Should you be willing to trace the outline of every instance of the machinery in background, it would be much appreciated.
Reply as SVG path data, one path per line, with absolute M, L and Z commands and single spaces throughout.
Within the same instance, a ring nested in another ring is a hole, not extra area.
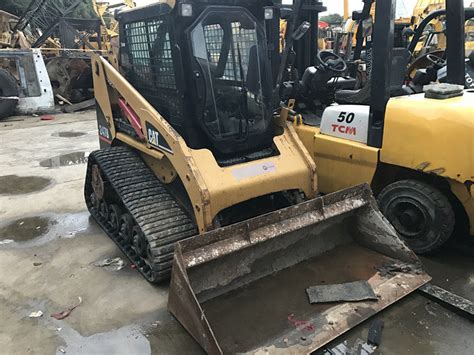
M 109 2 L 103 1 L 92 0 L 93 9 L 99 18 L 101 22 L 101 29 L 100 34 L 102 43 L 104 43 L 105 49 L 110 52 L 113 48 L 111 44 L 112 40 L 118 37 L 119 33 L 118 23 L 114 17 L 113 11 L 117 11 L 121 8 L 125 7 L 130 8 L 135 8 L 135 3 L 131 0 L 126 0 L 116 3 L 115 2 L 112 6 Z
M 0 48 L 9 49 L 0 54 L 2 68 L 0 88 L 0 116 L 7 117 L 15 112 L 23 114 L 46 112 L 54 109 L 54 99 L 61 103 L 75 104 L 93 98 L 93 87 L 90 60 L 91 54 L 99 52 L 103 55 L 108 56 L 116 63 L 113 51 L 117 52 L 118 46 L 117 24 L 110 11 L 124 6 L 133 7 L 134 3 L 129 0 L 111 6 L 107 3 L 91 0 L 98 17 L 94 19 L 79 19 L 69 17 L 81 2 L 81 0 L 69 0 L 58 3 L 39 0 L 33 0 L 20 18 L 0 10 Z M 38 53 L 42 54 L 41 60 L 37 58 Z M 116 42 L 115 47 L 110 43 Z
M 51 87 L 43 58 L 40 50 L 33 50 L 29 49 L 29 44 L 22 32 L 14 31 L 20 19 L 17 17 L 4 11 L 0 11 L 0 119 L 8 117 L 16 112 L 22 114 L 27 114 L 41 112 L 48 112 L 54 109 L 54 101 L 53 92 Z
M 5 11 L 0 10 L 0 48 L 6 48 L 11 47 L 14 40 L 14 34 L 12 30 L 13 26 L 15 25 L 18 20 L 18 17 Z
M 446 31 L 442 30 L 440 36 L 443 40 L 443 46 L 436 45 L 440 42 L 435 40 L 436 33 L 426 29 L 428 26 L 430 29 L 433 23 L 439 23 L 444 29 L 446 20 L 446 11 L 443 7 L 442 9 L 433 11 L 425 17 L 414 32 L 411 40 L 407 48 L 412 55 L 407 72 L 407 78 L 419 87 L 434 81 L 446 82 L 447 78 L 447 70 L 446 61 L 447 55 L 452 52 L 446 49 Z M 473 88 L 474 68 L 474 57 L 472 53 L 469 49 L 468 33 L 465 34 L 466 41 L 460 40 L 459 47 L 461 56 L 466 57 L 464 68 L 465 82 L 464 84 L 466 88 Z M 474 17 L 474 8 L 465 8 L 463 20 L 462 22 L 468 24 L 472 22 Z M 464 29 L 468 30 L 469 26 L 465 26 Z M 421 47 L 422 51 L 416 52 Z M 430 34 L 426 38 L 426 33 Z M 428 68 L 426 69 L 419 70 L 421 68 Z
M 54 109 L 54 99 L 53 92 L 41 51 L 38 49 L 13 50 L 9 49 L 0 49 L 0 119 L 8 117 L 16 112 L 20 114 L 27 114 L 49 112 Z

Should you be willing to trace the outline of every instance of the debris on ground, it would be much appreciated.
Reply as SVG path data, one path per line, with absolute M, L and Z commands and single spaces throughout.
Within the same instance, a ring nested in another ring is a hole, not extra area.
M 56 118 L 52 115 L 44 115 L 39 118 L 44 121 L 54 120 Z
M 474 303 L 469 300 L 440 287 L 432 284 L 428 283 L 419 288 L 418 291 L 420 293 L 424 296 L 436 302 L 449 310 L 454 312 L 467 319 L 474 322 Z
M 77 103 L 62 107 L 62 111 L 66 113 L 71 113 L 91 108 L 95 106 L 96 102 L 95 98 L 94 98 L 87 100 Z
M 78 297 L 79 302 L 76 304 L 58 313 L 51 314 L 51 318 L 52 317 L 58 320 L 61 320 L 69 316 L 73 310 L 79 306 L 82 302 L 82 298 L 80 297 Z
M 356 281 L 354 282 L 326 285 L 319 285 L 308 287 L 306 290 L 310 304 L 318 303 L 335 302 L 343 302 L 369 300 L 378 300 L 378 299 L 369 283 L 366 281 Z
M 34 311 L 30 313 L 29 317 L 32 318 L 37 318 L 42 317 L 44 313 L 40 310 L 36 311 Z
M 161 325 L 161 322 L 160 321 L 156 321 L 150 324 L 152 325 L 150 326 L 157 327 Z
M 57 98 L 64 103 L 68 104 L 69 105 L 73 105 L 71 101 L 68 100 L 68 99 L 61 95 L 57 93 L 55 95 L 56 99 Z
M 57 349 L 62 353 L 66 353 L 66 351 L 62 348 Z
M 394 276 L 396 273 L 400 272 L 405 273 L 409 273 L 414 272 L 412 273 L 418 274 L 421 272 L 420 268 L 415 266 L 415 265 L 405 263 L 397 262 L 390 262 L 378 267 L 374 268 L 379 272 L 382 277 L 390 276 Z
M 102 267 L 109 271 L 118 271 L 124 268 L 127 264 L 122 258 L 118 257 L 114 258 L 107 258 L 97 262 L 93 264 L 98 267 Z
M 313 331 L 315 330 L 315 326 L 311 323 L 307 321 L 303 320 L 298 320 L 294 318 L 294 314 L 290 314 L 287 319 L 294 325 L 296 329 L 301 330 Z
M 40 262 L 33 262 L 33 266 L 39 266 L 43 264 Z
M 383 320 L 379 319 L 374 319 L 369 326 L 368 336 L 367 339 L 367 343 L 372 345 L 379 346 L 381 342 L 381 335 L 384 324 Z
M 323 355 L 330 355 L 355 354 L 366 355 L 374 353 L 377 348 L 365 342 L 359 338 L 351 345 L 349 345 L 347 340 L 346 340 L 331 348 L 324 348 L 322 352 Z

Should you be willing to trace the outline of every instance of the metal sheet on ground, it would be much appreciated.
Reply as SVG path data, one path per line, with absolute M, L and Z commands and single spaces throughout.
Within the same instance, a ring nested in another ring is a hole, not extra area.
M 346 301 L 377 300 L 377 297 L 370 285 L 367 281 L 353 281 L 355 282 L 350 282 L 338 284 L 310 286 L 306 290 L 310 304 L 319 303 L 337 302 Z

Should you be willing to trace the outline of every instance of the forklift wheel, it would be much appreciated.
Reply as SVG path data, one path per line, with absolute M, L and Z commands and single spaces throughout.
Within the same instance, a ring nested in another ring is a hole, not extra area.
M 14 97 L 18 97 L 19 91 L 16 80 L 7 70 L 0 68 L 0 97 L 8 97 L 12 96 Z M 12 115 L 17 105 L 18 99 L 4 99 L 0 98 L 0 119 L 10 117 L 8 116 Z
M 381 211 L 393 225 L 399 234 L 413 251 L 419 254 L 428 253 L 442 246 L 449 238 L 453 232 L 455 221 L 455 217 L 452 206 L 446 197 L 437 189 L 425 183 L 414 180 L 401 180 L 386 186 L 380 193 L 377 198 L 378 203 Z

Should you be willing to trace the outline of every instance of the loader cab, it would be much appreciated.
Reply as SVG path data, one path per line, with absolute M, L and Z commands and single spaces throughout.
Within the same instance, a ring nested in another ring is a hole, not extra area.
M 184 138 L 192 149 L 209 148 L 217 158 L 240 158 L 248 153 L 265 150 L 269 154 L 273 154 L 272 145 L 274 133 L 271 103 L 272 85 L 271 68 L 268 57 L 267 44 L 263 22 L 263 10 L 250 1 L 177 1 L 173 8 L 165 2 L 118 13 L 121 29 L 120 67 L 122 72 L 131 83 Z

